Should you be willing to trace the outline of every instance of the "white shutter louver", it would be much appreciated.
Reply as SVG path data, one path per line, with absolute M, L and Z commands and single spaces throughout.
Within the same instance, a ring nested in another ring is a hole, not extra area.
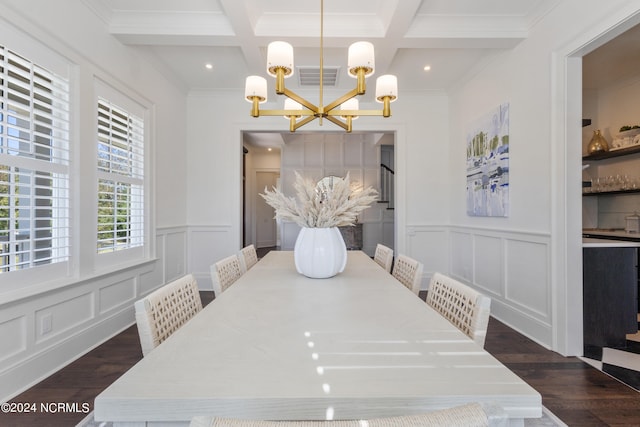
M 100 254 L 144 245 L 144 199 L 143 195 L 144 177 L 144 121 L 101 97 L 98 101 L 97 167 L 98 171 L 98 222 L 97 249 Z
M 69 256 L 70 235 L 69 182 L 69 83 L 67 79 L 56 75 L 0 45 L 0 273 L 24 269 L 40 265 L 67 261 Z

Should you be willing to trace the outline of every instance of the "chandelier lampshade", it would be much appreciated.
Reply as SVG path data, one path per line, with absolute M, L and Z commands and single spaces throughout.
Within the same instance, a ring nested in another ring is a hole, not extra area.
M 352 121 L 360 116 L 380 116 L 387 117 L 391 116 L 390 103 L 396 100 L 398 95 L 397 78 L 392 75 L 384 75 L 377 78 L 376 100 L 384 104 L 383 110 L 360 110 L 357 96 L 366 94 L 366 79 L 375 73 L 375 56 L 373 44 L 365 41 L 355 42 L 349 47 L 347 61 L 348 75 L 357 79 L 356 87 L 342 96 L 326 105 L 323 104 L 323 76 L 324 62 L 323 53 L 324 1 L 320 0 L 320 54 L 319 105 L 317 106 L 285 87 L 285 79 L 294 75 L 294 54 L 292 45 L 283 41 L 274 41 L 269 44 L 267 50 L 267 73 L 276 79 L 275 86 L 276 94 L 285 96 L 284 110 L 260 110 L 259 104 L 267 101 L 267 84 L 265 79 L 259 76 L 250 76 L 246 79 L 245 96 L 252 105 L 251 115 L 255 117 L 264 116 L 283 116 L 289 120 L 291 132 L 318 118 L 320 126 L 325 119 L 341 127 L 347 132 L 352 131 Z
M 397 98 L 397 77 L 393 75 L 382 75 L 377 78 L 376 83 L 376 101 L 382 103 L 383 103 L 383 117 L 390 117 L 390 102 L 394 102 Z
M 375 70 L 375 56 L 373 43 L 362 41 L 351 44 L 348 50 L 348 75 L 356 79 L 358 76 L 358 70 L 362 69 L 367 77 L 373 74 Z
M 287 42 L 279 41 L 275 41 L 268 44 L 267 55 L 267 73 L 273 77 L 276 77 L 278 69 L 282 69 L 284 73 L 285 78 L 291 77 L 294 73 L 293 63 L 294 65 L 294 57 L 293 46 Z
M 384 97 L 389 97 L 391 102 L 397 100 L 397 77 L 393 75 L 383 75 L 378 77 L 376 81 L 376 101 L 383 102 Z
M 258 97 L 260 103 L 266 102 L 267 98 L 267 83 L 266 79 L 260 76 L 249 76 L 246 78 L 245 93 L 245 97 L 248 102 L 253 102 L 253 98 Z
M 341 112 L 343 110 L 350 111 L 348 110 L 354 111 L 359 109 L 359 100 L 356 98 L 352 98 L 348 100 L 341 104 L 340 108 Z M 354 120 L 358 118 L 358 116 L 353 116 L 341 115 L 342 118 L 346 119 L 350 118 Z
M 290 98 L 286 98 L 284 102 L 284 109 L 289 112 L 293 110 L 301 110 L 303 109 L 302 105 L 298 102 Z M 302 116 L 299 114 L 289 114 L 283 116 L 287 119 L 290 119 L 292 117 L 298 118 Z
M 251 114 L 254 118 L 259 116 L 259 104 L 267 102 L 267 82 L 265 78 L 260 76 L 249 76 L 246 78 L 245 89 L 245 99 L 249 102 L 253 104 Z

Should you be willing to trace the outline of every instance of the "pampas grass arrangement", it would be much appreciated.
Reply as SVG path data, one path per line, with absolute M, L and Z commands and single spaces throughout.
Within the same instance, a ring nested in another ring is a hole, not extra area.
M 349 174 L 342 178 L 332 179 L 329 184 L 323 181 L 317 183 L 295 172 L 295 179 L 294 186 L 297 195 L 297 199 L 285 196 L 281 191 L 275 188 L 269 189 L 265 188 L 264 194 L 260 194 L 270 206 L 274 207 L 276 218 L 294 222 L 301 227 L 314 228 L 327 228 L 341 226 L 350 226 L 356 223 L 358 214 L 369 207 L 377 198 L 378 192 L 371 187 L 364 189 L 352 189 Z

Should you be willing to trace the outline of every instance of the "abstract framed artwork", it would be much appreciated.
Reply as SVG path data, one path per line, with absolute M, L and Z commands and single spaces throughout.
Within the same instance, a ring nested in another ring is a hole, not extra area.
M 507 217 L 509 210 L 509 103 L 503 103 L 468 126 L 466 134 L 467 154 L 467 214 L 471 216 L 500 217 Z

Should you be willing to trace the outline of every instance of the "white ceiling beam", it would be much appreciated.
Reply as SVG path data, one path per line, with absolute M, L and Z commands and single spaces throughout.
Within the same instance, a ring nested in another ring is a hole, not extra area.
M 240 47 L 246 62 L 249 73 L 262 75 L 266 66 L 260 48 L 260 43 L 257 42 L 252 20 L 252 16 L 247 8 L 247 3 L 236 0 L 220 0 L 220 3 L 229 21 L 233 23 L 233 27 L 236 35 L 236 44 Z
M 144 11 L 131 10 L 127 11 L 114 11 L 111 16 L 108 27 L 111 34 L 123 39 L 139 37 L 151 40 L 151 36 L 158 36 L 164 39 L 196 36 L 201 37 L 230 37 L 235 36 L 234 30 L 227 16 L 220 12 L 208 11 L 204 12 L 200 11 Z
M 402 47 L 402 42 L 405 36 L 405 29 L 411 25 L 422 2 L 421 0 L 402 0 L 402 8 L 398 1 L 394 9 L 384 11 L 384 16 L 390 17 L 387 24 L 386 34 L 383 39 L 375 41 L 376 55 L 376 72 L 377 76 L 388 73 L 398 48 Z M 387 6 L 392 5 L 390 1 Z

